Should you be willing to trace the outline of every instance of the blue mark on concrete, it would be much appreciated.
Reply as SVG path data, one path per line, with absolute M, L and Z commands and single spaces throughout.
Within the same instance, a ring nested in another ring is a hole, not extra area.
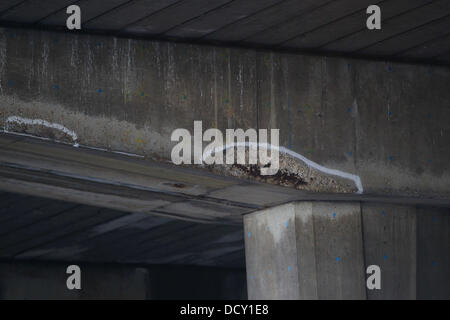
M 333 214 L 332 214 L 334 218 L 336 217 L 336 213 L 334 211 Z
M 339 262 L 341 260 L 340 257 L 336 257 L 336 261 Z
M 389 111 L 388 114 L 390 117 L 392 115 L 392 111 Z
M 266 230 L 270 230 L 269 225 L 268 227 L 267 225 Z
M 58 89 L 60 88 L 59 85 L 55 85 L 55 87 L 54 85 L 55 89 L 59 90 Z
M 251 232 L 248 232 L 248 238 L 252 237 L 251 236 Z
M 250 278 L 250 280 L 253 280 L 254 278 L 255 277 L 251 275 Z
M 432 263 L 433 266 L 436 266 L 437 264 L 436 260 L 435 262 L 434 260 Z
M 393 156 L 389 156 L 389 160 L 392 161 L 393 160 Z
M 392 72 L 392 67 L 390 66 L 388 66 L 387 69 L 388 72 Z
M 348 106 L 347 111 L 349 114 L 352 110 L 352 108 L 350 107 L 349 108 Z
M 432 114 L 430 112 L 428 115 L 429 120 L 430 119 L 432 118 Z
M 348 156 L 351 157 L 352 156 L 352 152 L 348 152 Z
M 289 267 L 288 265 L 288 271 L 292 270 L 291 269 L 290 265 Z
M 384 210 L 382 210 L 381 213 L 384 217 L 386 215 L 386 211 Z
M 98 89 L 98 93 L 102 93 L 103 92 L 102 89 Z
M 13 85 L 13 81 L 9 81 L 9 86 L 12 87 Z
M 384 255 L 383 258 L 385 260 L 387 260 L 387 255 Z
M 286 229 L 287 228 L 289 224 L 288 220 L 285 225 L 286 225 Z

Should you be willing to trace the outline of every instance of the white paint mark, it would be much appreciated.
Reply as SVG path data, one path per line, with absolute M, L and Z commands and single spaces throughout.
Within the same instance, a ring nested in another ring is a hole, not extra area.
M 39 125 L 54 129 L 61 131 L 67 135 L 71 137 L 74 143 L 73 145 L 74 147 L 78 147 L 77 138 L 78 140 L 77 134 L 73 131 L 57 123 L 51 123 L 45 120 L 39 119 L 34 119 L 24 118 L 17 116 L 11 116 L 6 119 L 5 128 L 4 132 L 9 132 L 8 127 L 9 123 L 14 123 L 30 125 Z
M 229 148 L 242 146 L 256 148 L 262 147 L 268 149 L 277 149 L 281 152 L 289 155 L 302 161 L 307 165 L 321 172 L 332 175 L 337 176 L 353 181 L 358 190 L 356 193 L 361 195 L 363 192 L 363 188 L 361 180 L 359 176 L 355 175 L 335 169 L 331 169 L 318 164 L 308 159 L 302 155 L 295 152 L 287 148 L 281 146 L 281 147 L 276 146 L 266 143 L 243 142 L 234 143 L 228 144 L 223 147 L 219 147 L 205 151 L 205 153 L 202 157 L 203 161 L 213 153 L 223 152 Z

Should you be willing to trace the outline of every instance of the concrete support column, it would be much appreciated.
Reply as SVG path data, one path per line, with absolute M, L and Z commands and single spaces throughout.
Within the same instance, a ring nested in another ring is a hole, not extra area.
M 378 203 L 363 203 L 362 207 L 365 259 L 367 265 L 375 264 L 380 266 L 382 272 L 381 283 L 381 290 L 368 290 L 368 299 L 450 299 L 450 209 L 427 206 L 423 207 L 407 206 Z
M 417 266 L 416 270 L 417 276 L 417 299 L 443 299 L 450 300 L 450 208 L 424 207 L 417 207 Z
M 245 226 L 245 241 L 247 272 L 248 299 L 366 299 L 363 241 L 360 204 L 356 202 L 351 203 L 337 202 L 296 202 L 265 210 L 246 216 L 244 220 Z
M 378 265 L 381 270 L 381 290 L 367 290 L 368 299 L 416 299 L 416 277 L 417 255 L 417 214 L 415 206 L 408 206 L 379 203 L 361 203 L 362 213 L 365 259 L 367 265 Z
M 450 299 L 450 208 L 421 207 L 381 203 L 337 202 L 296 202 L 250 214 L 244 218 L 248 295 L 249 299 Z M 370 290 L 366 288 L 366 270 L 368 265 L 378 265 L 381 271 L 381 289 Z

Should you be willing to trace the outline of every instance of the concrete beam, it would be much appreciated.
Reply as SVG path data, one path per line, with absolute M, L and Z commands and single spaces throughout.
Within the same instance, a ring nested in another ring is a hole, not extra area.
M 379 197 L 371 195 L 315 193 L 219 175 L 203 169 L 196 169 L 145 159 L 81 147 L 75 148 L 69 145 L 59 144 L 28 137 L 0 133 L 0 176 L 2 180 L 0 190 L 37 196 L 136 213 L 147 213 L 206 223 L 242 224 L 242 215 L 269 207 L 300 200 L 370 201 L 450 206 L 450 199 L 437 199 L 394 197 Z
M 203 128 L 217 128 L 223 131 L 228 128 L 279 128 L 281 145 L 325 167 L 343 171 L 360 176 L 365 193 L 386 196 L 417 196 L 450 199 L 449 129 L 448 125 L 450 93 L 446 86 L 450 81 L 449 68 L 296 55 L 259 51 L 85 35 L 74 35 L 39 31 L 1 28 L 0 33 L 0 125 L 11 131 L 70 141 L 70 137 L 38 124 L 6 124 L 9 117 L 38 119 L 63 126 L 77 134 L 77 141 L 80 145 L 137 154 L 162 161 L 169 160 L 173 144 L 169 138 L 174 129 L 185 128 L 192 132 L 194 120 L 203 120 Z M 318 172 L 305 164 L 291 166 L 289 157 L 285 168 L 294 172 L 303 183 L 289 185 L 290 188 L 322 193 L 355 191 L 354 185 L 344 186 L 335 176 Z M 286 184 L 286 179 L 262 179 L 239 171 L 239 176 L 272 184 Z M 222 169 L 222 174 L 234 174 Z

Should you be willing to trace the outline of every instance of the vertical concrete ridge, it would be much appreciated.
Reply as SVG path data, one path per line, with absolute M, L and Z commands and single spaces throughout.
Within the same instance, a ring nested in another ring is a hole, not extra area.
M 300 287 L 299 285 L 300 297 L 302 299 L 318 299 L 317 282 L 317 267 L 315 247 L 316 238 L 315 235 L 314 224 L 312 210 L 312 202 L 295 202 L 296 210 L 296 240 L 295 244 L 299 269 L 299 279 Z
M 367 265 L 378 265 L 381 269 L 381 290 L 372 290 L 368 291 L 368 299 L 416 299 L 416 276 L 417 254 L 417 240 L 416 207 L 411 205 L 398 205 L 382 203 L 363 203 L 362 207 L 365 249 L 365 257 Z
M 360 207 L 361 231 L 362 238 L 363 252 L 364 270 L 367 270 L 368 264 L 367 265 L 366 254 L 366 247 L 364 231 L 364 225 L 363 212 L 363 208 L 362 203 L 360 203 Z M 365 287 L 366 300 L 367 299 L 369 295 L 367 285 Z

